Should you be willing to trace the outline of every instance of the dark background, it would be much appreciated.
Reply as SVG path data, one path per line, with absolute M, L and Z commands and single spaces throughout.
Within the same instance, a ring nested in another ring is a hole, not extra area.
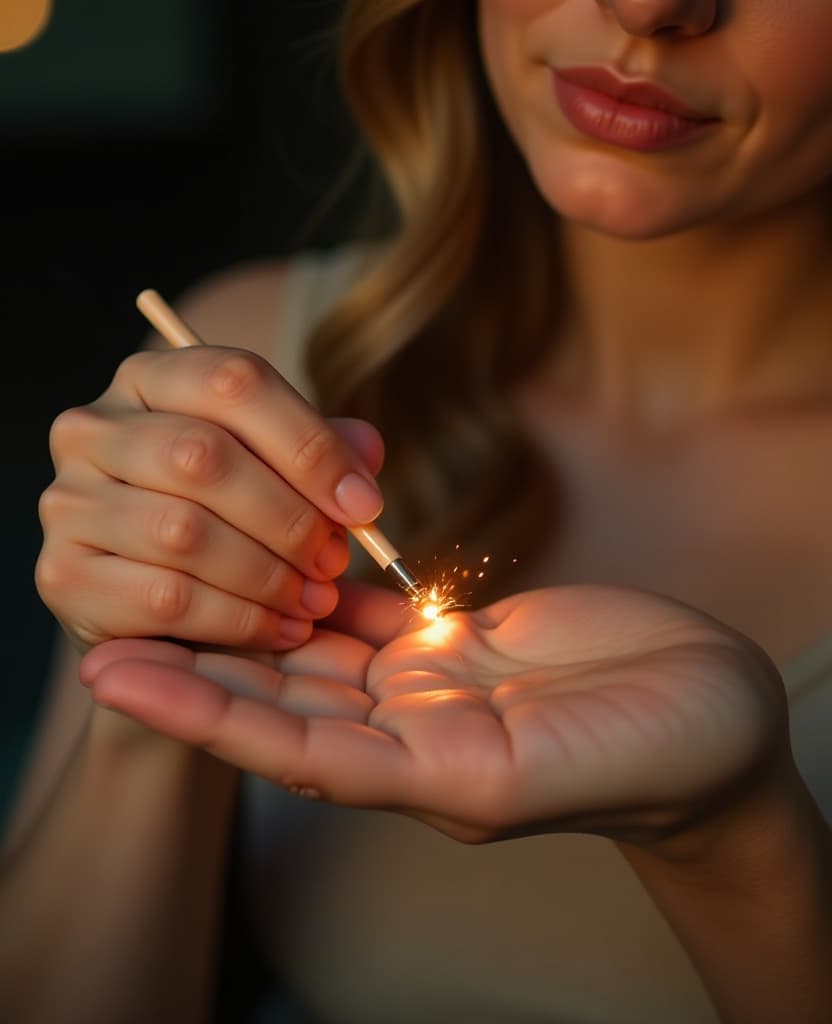
M 3 424 L 7 457 L 3 506 L 4 621 L 7 627 L 0 706 L 0 823 L 7 806 L 35 718 L 56 627 L 35 592 L 32 575 L 41 540 L 36 499 L 53 477 L 48 452 L 48 426 L 60 410 L 92 400 L 106 387 L 119 361 L 138 346 L 146 328 L 133 303 L 141 288 L 155 287 L 171 298 L 211 271 L 244 258 L 285 255 L 303 248 L 327 247 L 344 237 L 359 201 L 360 182 L 321 217 L 312 218 L 353 149 L 348 121 L 338 104 L 331 32 L 341 8 L 340 0 L 118 0 L 78 0 L 58 4 L 44 36 L 22 51 L 0 55 L 0 171 L 2 186 L 0 317 L 5 368 Z

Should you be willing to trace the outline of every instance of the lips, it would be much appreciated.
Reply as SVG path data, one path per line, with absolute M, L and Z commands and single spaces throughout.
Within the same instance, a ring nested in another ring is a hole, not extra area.
M 576 68 L 558 69 L 557 73 L 559 77 L 575 85 L 595 91 L 622 102 L 650 109 L 660 110 L 688 120 L 701 121 L 715 120 L 693 109 L 662 87 L 646 82 L 631 82 L 620 79 L 610 70 L 600 67 L 582 67 Z
M 646 82 L 624 81 L 605 67 L 564 68 L 553 72 L 555 96 L 567 120 L 584 136 L 621 148 L 646 152 L 668 150 L 689 144 L 706 135 L 719 120 L 696 110 L 661 86 Z

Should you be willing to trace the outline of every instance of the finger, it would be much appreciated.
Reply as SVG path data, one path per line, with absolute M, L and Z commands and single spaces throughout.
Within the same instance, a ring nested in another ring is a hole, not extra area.
M 262 686 L 261 696 L 271 696 L 281 685 L 272 678 L 319 678 L 363 692 L 368 667 L 375 654 L 374 649 L 356 639 L 317 629 L 308 642 L 295 650 L 282 653 L 253 652 L 244 656 L 225 651 L 217 652 L 195 651 L 170 642 L 146 639 L 116 639 L 100 644 L 85 655 L 80 664 L 80 679 L 86 685 L 91 685 L 103 670 L 117 661 L 151 661 L 191 670 L 219 682 L 241 672 L 252 671 L 252 679 Z
M 196 502 L 100 477 L 86 486 L 82 497 L 62 501 L 62 530 L 80 544 L 141 563 L 179 570 L 217 589 L 263 605 L 291 617 L 303 619 L 319 617 L 333 611 L 339 597 L 333 582 L 309 580 L 258 542 L 233 527 Z
M 401 695 L 437 693 L 448 693 L 450 684 L 447 674 L 418 669 L 408 670 L 389 673 L 374 673 L 367 686 L 368 692 L 376 703 L 383 703 Z
M 350 526 L 374 521 L 384 504 L 374 478 L 352 447 L 341 438 L 336 430 L 264 360 L 250 352 L 209 346 L 180 351 L 139 353 L 123 363 L 112 387 L 142 402 L 146 408 L 162 412 L 174 412 L 210 421 L 231 433 L 288 483 L 334 521 Z
M 371 663 L 376 654 L 375 648 L 359 639 L 316 628 L 310 640 L 298 648 L 274 655 L 271 662 L 284 673 L 326 676 L 339 682 L 362 690 L 366 689 L 366 678 Z
M 339 682 L 324 675 L 286 673 L 257 661 L 245 660 L 233 655 L 200 652 L 195 658 L 194 671 L 200 676 L 218 683 L 231 693 L 257 700 L 302 717 L 323 715 L 365 723 L 374 706 L 374 701 L 362 690 Z
M 79 678 L 83 684 L 89 686 L 106 667 L 118 661 L 133 660 L 154 661 L 179 667 L 184 669 L 193 668 L 195 661 L 195 653 L 189 649 L 173 643 L 158 640 L 140 639 L 116 639 L 102 643 L 91 649 L 82 659 L 79 665 Z
M 180 497 L 199 504 L 306 575 L 320 581 L 344 572 L 350 558 L 344 532 L 226 431 L 210 423 L 182 416 L 163 414 L 129 413 L 109 419 L 108 428 L 90 436 L 87 458 L 106 476 L 146 490 Z
M 333 418 L 328 420 L 333 428 L 351 448 L 355 451 L 374 477 L 381 471 L 384 461 L 384 445 L 381 436 L 373 426 L 365 421 L 352 418 Z
M 408 801 L 410 756 L 397 741 L 358 722 L 326 717 L 306 719 L 229 691 L 216 683 L 174 666 L 142 661 L 117 661 L 100 672 L 94 683 L 95 701 L 120 711 L 169 736 L 203 748 L 231 764 L 270 779 L 289 790 L 302 790 L 333 802 L 362 807 L 394 806 Z
M 72 584 L 72 614 L 57 612 L 84 642 L 94 645 L 116 637 L 173 637 L 189 641 L 263 650 L 284 650 L 305 642 L 311 634 L 313 623 L 290 618 L 256 603 L 228 594 L 178 571 L 134 562 L 112 555 L 98 553 L 84 557 L 81 569 L 75 569 Z M 78 609 L 85 609 L 81 623 Z
M 363 583 L 341 579 L 337 583 L 339 598 L 337 606 L 331 615 L 320 621 L 322 627 L 353 636 L 376 648 L 382 647 L 408 628 L 424 625 L 408 600 L 399 593 Z

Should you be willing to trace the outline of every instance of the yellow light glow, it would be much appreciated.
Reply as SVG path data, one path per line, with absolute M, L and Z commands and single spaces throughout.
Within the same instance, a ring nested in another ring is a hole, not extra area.
M 52 12 L 52 0 L 3 0 L 0 10 L 0 52 L 7 52 L 18 49 L 31 43 L 45 30 Z
M 454 584 L 447 581 L 444 576 L 437 582 L 425 587 L 420 593 L 412 598 L 414 606 L 427 621 L 434 622 L 440 619 L 449 610 L 459 606 L 453 595 Z
M 448 637 L 452 629 L 452 620 L 448 620 L 439 618 L 427 624 L 421 631 L 420 635 L 424 637 L 428 643 L 437 646 L 443 643 Z
M 460 580 L 480 582 L 486 578 L 486 571 L 482 569 L 476 572 L 457 563 L 450 572 L 443 570 L 440 575 L 435 576 L 410 595 L 411 607 L 429 623 L 440 623 L 446 612 L 467 606 L 468 594 L 455 594 L 455 586 Z M 481 557 L 481 564 L 489 567 L 492 557 L 489 553 Z M 455 551 L 460 552 L 460 544 L 455 544 Z M 438 561 L 438 556 L 434 556 L 434 561 Z M 517 564 L 517 558 L 512 563 Z

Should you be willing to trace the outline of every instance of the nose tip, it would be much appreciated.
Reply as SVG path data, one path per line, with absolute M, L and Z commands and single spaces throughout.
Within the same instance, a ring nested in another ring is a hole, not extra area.
M 646 37 L 662 32 L 673 32 L 682 36 L 694 36 L 703 34 L 711 29 L 716 22 L 718 0 L 597 0 L 600 6 L 608 8 L 627 33 L 635 36 Z

